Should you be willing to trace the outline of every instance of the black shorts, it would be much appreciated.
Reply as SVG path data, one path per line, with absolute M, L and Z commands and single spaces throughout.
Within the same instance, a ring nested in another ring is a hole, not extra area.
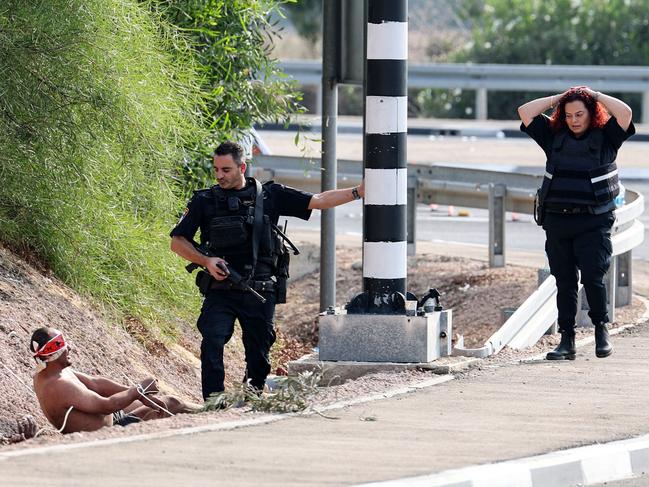
M 130 424 L 141 422 L 141 419 L 136 416 L 132 415 L 133 414 L 126 413 L 122 410 L 118 410 L 112 414 L 113 420 L 113 425 L 118 425 L 124 427 Z

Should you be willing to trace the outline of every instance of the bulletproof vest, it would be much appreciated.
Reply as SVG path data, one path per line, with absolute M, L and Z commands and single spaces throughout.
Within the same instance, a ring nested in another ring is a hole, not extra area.
M 239 191 L 224 190 L 217 186 L 212 187 L 211 191 L 215 207 L 215 214 L 209 225 L 209 249 L 212 254 L 222 258 L 235 267 L 243 276 L 258 278 L 265 278 L 278 275 L 278 257 L 283 248 L 283 241 L 279 237 L 269 216 L 264 214 L 260 229 L 258 255 L 253 275 L 252 262 L 253 233 L 256 192 L 256 181 L 252 178 L 248 178 L 248 183 L 244 189 Z
M 616 163 L 602 164 L 601 160 L 603 137 L 602 129 L 591 129 L 587 135 L 579 139 L 571 138 L 566 131 L 559 132 L 554 139 L 550 154 L 546 163 L 546 170 L 541 189 L 541 196 L 546 203 L 556 203 L 580 206 L 590 206 L 595 207 L 604 205 L 612 201 L 619 192 L 618 174 Z

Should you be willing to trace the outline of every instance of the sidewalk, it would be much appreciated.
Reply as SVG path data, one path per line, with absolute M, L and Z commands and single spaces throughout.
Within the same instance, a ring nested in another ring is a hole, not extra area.
M 93 483 L 112 486 L 141 484 L 165 486 L 216 485 L 345 485 L 401 479 L 515 459 L 640 436 L 649 432 L 649 410 L 646 406 L 649 383 L 649 325 L 644 324 L 613 337 L 615 353 L 607 359 L 595 359 L 593 343 L 580 346 L 575 362 L 550 362 L 539 359 L 520 364 L 496 366 L 485 360 L 482 366 L 454 379 L 410 393 L 326 412 L 339 419 L 327 419 L 317 415 L 287 418 L 276 422 L 233 429 L 123 443 L 100 443 L 81 449 L 52 449 L 47 454 L 7 457 L 0 453 L 0 480 L 3 486 L 36 485 L 46 478 L 49 486 L 83 486 Z M 460 470 L 466 477 L 444 477 L 433 484 L 431 478 L 423 485 L 513 485 L 548 486 L 575 485 L 589 460 L 577 453 L 586 449 L 548 456 L 534 472 L 518 464 L 495 465 L 484 470 Z M 643 468 L 649 465 L 649 448 L 637 440 L 634 447 L 618 447 L 613 454 L 602 454 L 588 464 L 601 474 L 587 478 L 599 480 L 622 475 L 621 462 Z M 466 474 L 478 472 L 478 483 Z M 520 483 L 519 478 L 530 478 L 530 482 Z

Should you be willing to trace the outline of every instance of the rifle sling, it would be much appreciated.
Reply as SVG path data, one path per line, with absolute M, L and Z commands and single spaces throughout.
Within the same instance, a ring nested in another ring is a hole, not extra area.
M 256 192 L 254 210 L 254 216 L 252 236 L 252 270 L 250 276 L 251 279 L 255 274 L 256 265 L 258 257 L 260 239 L 263 231 L 263 190 L 260 182 L 256 179 L 252 178 L 256 186 Z

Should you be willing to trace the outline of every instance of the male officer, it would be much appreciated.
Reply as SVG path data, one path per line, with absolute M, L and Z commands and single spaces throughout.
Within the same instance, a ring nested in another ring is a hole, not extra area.
M 245 177 L 246 164 L 243 147 L 227 140 L 216 148 L 213 159 L 213 165 L 218 185 L 196 192 L 188 204 L 183 216 L 171 233 L 171 250 L 180 256 L 206 269 L 201 284 L 205 297 L 197 326 L 203 337 L 201 345 L 202 389 L 204 400 L 214 393 L 224 390 L 223 350 L 233 333 L 235 318 L 240 322 L 246 361 L 246 379 L 251 386 L 261 392 L 270 369 L 269 351 L 276 337 L 273 325 L 275 303 L 284 302 L 288 262 L 287 240 L 277 225 L 280 216 L 291 216 L 308 220 L 313 209 L 327 209 L 362 198 L 364 194 L 364 185 L 312 194 L 271 182 L 262 185 L 254 179 Z M 265 298 L 264 304 L 240 287 L 228 280 L 228 267 L 248 279 L 248 284 Z M 208 249 L 209 257 L 197 249 L 192 239 L 200 227 L 201 248 Z

